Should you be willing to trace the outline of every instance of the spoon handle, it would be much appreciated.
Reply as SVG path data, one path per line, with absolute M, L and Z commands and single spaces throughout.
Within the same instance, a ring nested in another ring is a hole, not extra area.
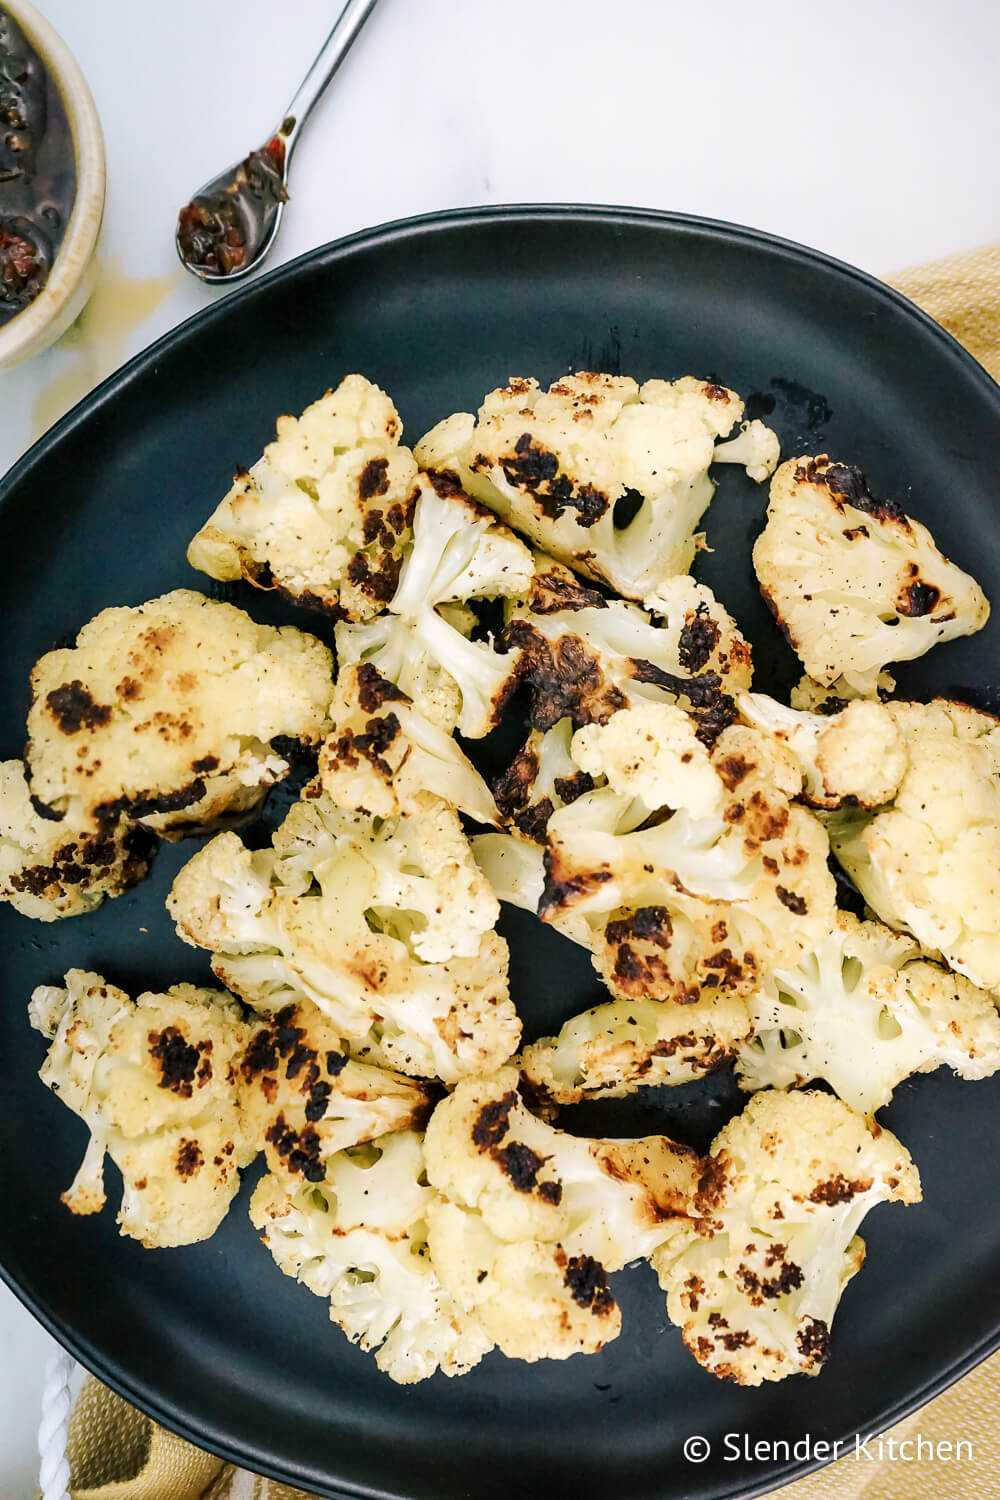
M 286 163 L 292 152 L 307 118 L 334 75 L 374 7 L 377 0 L 348 0 L 332 30 L 286 110 L 277 134 L 284 140 Z

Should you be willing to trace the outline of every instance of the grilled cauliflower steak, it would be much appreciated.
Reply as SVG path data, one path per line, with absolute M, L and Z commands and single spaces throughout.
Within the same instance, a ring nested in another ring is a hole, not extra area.
M 73 831 L 68 820 L 43 817 L 32 803 L 24 766 L 19 760 L 0 762 L 0 901 L 7 900 L 21 914 L 44 922 L 93 910 L 107 896 L 115 896 L 144 877 L 154 839 L 143 828 L 118 827 L 104 833 L 85 826 Z
M 497 901 L 477 869 L 454 810 L 427 793 L 415 812 L 384 821 L 335 808 L 313 781 L 275 835 L 272 849 L 250 852 L 233 833 L 217 836 L 178 873 L 167 904 L 184 941 L 211 951 L 214 972 L 258 1010 L 275 1012 L 306 997 L 318 1006 L 355 1056 L 412 1075 L 450 1081 L 505 1061 L 517 1047 L 521 1026 L 507 992 L 507 944 L 492 930 L 498 913 Z
M 87 1126 L 92 1137 L 82 1164 L 63 1201 L 76 1214 L 99 1212 L 104 1205 L 103 1160 L 109 1154 L 123 1177 L 123 1195 L 118 1220 L 122 1233 L 152 1247 L 186 1245 L 212 1236 L 239 1188 L 239 1171 L 258 1151 L 240 1107 L 235 1065 L 250 1035 L 233 997 L 182 983 L 161 994 L 145 993 L 135 1000 L 94 973 L 70 969 L 63 988 L 41 985 L 32 994 L 28 1018 L 51 1043 L 39 1077 Z
M 451 1377 L 468 1373 L 493 1345 L 476 1317 L 460 1309 L 441 1285 L 427 1250 L 427 1220 L 438 1195 L 420 1182 L 424 1162 L 418 1133 L 386 1134 L 369 1145 L 343 1151 L 329 1161 L 327 1180 L 321 1185 L 296 1184 L 274 1174 L 263 1177 L 252 1197 L 249 1216 L 280 1269 L 329 1301 L 330 1317 L 351 1340 L 375 1355 L 377 1367 L 398 1384 L 413 1384 L 439 1371 Z
M 328 1160 L 339 1151 L 387 1133 L 421 1126 L 430 1112 L 431 1096 L 427 1086 L 395 1073 L 350 1059 L 334 1029 L 315 1005 L 305 1000 L 256 1025 L 238 1062 L 241 1099 L 248 1130 L 264 1151 L 270 1170 L 313 1184 L 325 1181 Z
M 822 456 L 787 460 L 778 470 L 771 485 L 767 525 L 754 546 L 753 557 L 761 591 L 810 677 L 825 686 L 842 677 L 856 690 L 874 696 L 879 672 L 889 663 L 917 658 L 937 643 L 977 632 L 985 625 L 990 608 L 977 582 L 941 555 L 927 529 L 904 513 L 898 502 L 873 498 L 862 471 Z
M 308 407 L 300 417 L 278 417 L 276 438 L 250 470 L 238 473 L 228 494 L 189 544 L 188 559 L 193 567 L 219 580 L 245 579 L 259 589 L 277 590 L 295 600 L 354 621 L 377 615 L 395 590 L 404 553 L 412 537 L 413 485 L 417 467 L 409 449 L 398 445 L 403 426 L 389 396 L 356 373 Z
M 428 792 L 483 823 L 497 823 L 500 817 L 488 787 L 453 738 L 418 711 L 404 692 L 382 676 L 368 662 L 341 670 L 330 711 L 333 731 L 323 745 L 319 760 L 319 777 L 326 796 L 339 808 L 366 812 L 377 817 L 390 817 L 418 809 Z
M 756 1035 L 741 1049 L 736 1069 L 744 1089 L 783 1088 L 823 1078 L 851 1108 L 868 1115 L 889 1102 L 894 1089 L 905 1077 L 947 1065 L 965 1079 L 980 1079 L 1000 1070 L 1000 1019 L 993 999 L 966 979 L 940 965 L 922 960 L 917 943 L 874 922 L 861 923 L 848 912 L 839 912 L 835 932 L 794 968 L 769 974 L 746 1002 Z
M 961 704 L 941 700 L 926 704 L 900 702 L 885 705 L 907 749 L 907 767 L 891 804 L 874 812 L 846 810 L 829 818 L 832 849 L 872 909 L 884 922 L 912 933 L 929 956 L 943 956 L 949 965 L 984 989 L 1000 991 L 1000 720 Z
M 509 1066 L 490 1076 L 465 1079 L 436 1107 L 426 1131 L 424 1150 L 428 1179 L 448 1203 L 433 1207 L 429 1217 L 431 1259 L 443 1283 L 460 1306 L 476 1315 L 504 1353 L 520 1359 L 559 1358 L 598 1349 L 620 1332 L 620 1317 L 606 1274 L 649 1252 L 687 1218 L 701 1159 L 662 1136 L 622 1142 L 578 1139 L 532 1116 L 518 1095 L 519 1071 Z
M 707 470 L 714 459 L 741 463 L 759 480 L 771 473 L 778 459 L 778 439 L 759 422 L 748 423 L 736 445 L 716 447 L 743 416 L 743 402 L 727 388 L 687 376 L 672 382 L 650 380 L 640 387 L 633 379 L 590 372 L 564 376 L 543 393 L 536 380 L 515 378 L 486 396 L 477 418 L 461 412 L 439 424 L 418 443 L 415 452 L 422 467 L 454 471 L 468 491 L 551 555 L 633 599 L 643 600 L 674 575 L 688 572 L 696 551 L 695 530 L 715 491 Z
M 315 638 L 296 629 L 260 626 L 237 608 L 188 590 L 177 590 L 139 607 L 106 609 L 81 629 L 75 646 L 43 655 L 32 672 L 27 755 L 30 793 L 71 828 L 89 827 L 102 833 L 114 831 L 121 819 L 168 836 L 202 827 L 226 813 L 251 811 L 289 770 L 289 756 L 300 747 L 317 747 L 328 727 L 327 706 L 331 691 L 331 652 Z
M 902 1144 L 888 1132 L 868 1122 L 830 1095 L 814 1092 L 784 1094 L 768 1091 L 754 1095 L 743 1114 L 727 1124 L 713 1143 L 693 1206 L 701 1221 L 693 1227 L 682 1226 L 651 1258 L 667 1296 L 667 1310 L 699 1364 L 718 1377 L 751 1387 L 799 1373 L 817 1374 L 830 1354 L 830 1326 L 845 1285 L 864 1263 L 865 1245 L 855 1232 L 869 1210 L 880 1201 L 919 1202 L 919 1174 Z
M 402 689 L 423 715 L 448 732 L 457 727 L 468 738 L 482 738 L 496 723 L 512 687 L 513 661 L 496 653 L 489 642 L 468 639 L 475 621 L 453 613 L 467 601 L 525 594 L 533 571 L 531 552 L 489 510 L 469 499 L 453 474 L 423 473 L 417 477 L 412 543 L 393 595 L 387 601 L 387 613 L 366 624 L 337 626 L 336 639 L 338 658 L 343 665 L 367 663 Z

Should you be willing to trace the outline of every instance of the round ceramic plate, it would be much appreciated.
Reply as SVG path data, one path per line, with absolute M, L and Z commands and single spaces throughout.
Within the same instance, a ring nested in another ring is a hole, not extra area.
M 716 378 L 741 392 L 778 429 L 785 455 L 824 452 L 862 465 L 876 493 L 896 496 L 1000 600 L 1000 523 L 995 469 L 1000 443 L 1000 390 L 946 334 L 885 286 L 813 252 L 734 227 L 638 211 L 532 208 L 465 211 L 386 227 L 317 251 L 234 294 L 169 335 L 97 390 L 24 458 L 0 488 L 0 564 L 7 636 L 0 668 L 0 754 L 21 754 L 30 666 L 106 605 L 135 604 L 180 585 L 235 599 L 259 618 L 316 626 L 318 620 L 243 587 L 221 588 L 187 568 L 185 544 L 228 487 L 234 468 L 258 457 L 280 412 L 298 411 L 349 371 L 361 371 L 393 395 L 411 442 L 444 414 L 470 408 L 513 373 L 552 381 L 571 368 Z M 801 1463 L 734 1458 L 730 1433 L 768 1444 L 842 1439 L 879 1430 L 937 1392 L 1000 1343 L 1000 1150 L 1000 1079 L 966 1085 L 940 1072 L 902 1085 L 884 1119 L 910 1149 L 923 1175 L 923 1205 L 879 1207 L 864 1224 L 869 1262 L 844 1295 L 826 1370 L 755 1391 L 716 1382 L 687 1355 L 647 1265 L 617 1276 L 625 1332 L 598 1357 L 525 1366 L 492 1354 L 466 1378 L 396 1388 L 328 1322 L 323 1303 L 278 1272 L 245 1216 L 254 1169 L 217 1236 L 190 1249 L 149 1252 L 117 1237 L 113 1211 L 76 1219 L 60 1204 L 86 1144 L 86 1130 L 35 1078 L 44 1047 L 25 1019 L 30 990 L 74 965 L 98 970 L 133 991 L 209 976 L 207 957 L 179 944 L 162 901 L 191 844 L 161 848 L 149 881 L 88 917 L 44 926 L 0 910 L 0 958 L 6 1018 L 0 1061 L 0 1115 L 5 1165 L 0 1237 L 2 1273 L 35 1314 L 94 1372 L 167 1425 L 217 1453 L 321 1493 L 437 1500 L 626 1495 L 633 1500 L 751 1495 L 794 1477 Z M 759 685 L 785 690 L 798 670 L 757 596 L 749 558 L 767 494 L 727 466 L 706 522 L 710 547 L 698 567 L 753 640 Z M 522 913 L 504 917 L 513 950 L 512 987 L 530 1036 L 549 1031 L 600 996 L 587 956 Z M 728 1076 L 577 1112 L 572 1128 L 607 1135 L 664 1131 L 702 1147 L 739 1101 Z M 902 692 L 949 694 L 994 707 L 999 618 L 983 632 L 899 673 Z M 712 1455 L 697 1465 L 683 1459 L 682 1441 L 695 1433 L 708 1439 Z M 273 825 L 291 795 L 285 788 L 265 815 Z

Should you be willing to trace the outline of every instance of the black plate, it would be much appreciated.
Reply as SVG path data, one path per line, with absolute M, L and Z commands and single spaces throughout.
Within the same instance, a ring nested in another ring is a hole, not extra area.
M 885 286 L 817 254 L 743 229 L 650 212 L 562 209 L 475 210 L 390 226 L 315 252 L 223 301 L 137 358 L 59 424 L 9 475 L 0 492 L 0 563 L 6 624 L 0 753 L 21 753 L 28 672 L 35 659 L 107 604 L 134 604 L 175 586 L 207 587 L 185 564 L 185 544 L 227 487 L 234 467 L 257 457 L 280 411 L 296 411 L 349 371 L 360 370 L 393 394 L 412 440 L 443 414 L 467 408 L 512 373 L 553 379 L 572 367 L 717 377 L 749 396 L 779 430 L 785 453 L 826 451 L 862 464 L 877 491 L 898 496 L 1000 600 L 1000 517 L 996 508 L 1000 390 L 946 334 Z M 441 1500 L 546 1494 L 557 1497 L 715 1497 L 754 1494 L 802 1472 L 803 1465 L 728 1457 L 723 1434 L 747 1432 L 752 1440 L 834 1439 L 884 1428 L 969 1368 L 1000 1342 L 1000 1152 L 996 1148 L 1000 1079 L 969 1085 L 937 1073 L 903 1085 L 885 1119 L 911 1149 L 924 1177 L 923 1206 L 881 1206 L 865 1224 L 870 1262 L 843 1297 L 830 1364 L 815 1383 L 803 1377 L 753 1393 L 715 1382 L 685 1352 L 647 1267 L 619 1276 L 625 1333 L 599 1357 L 527 1367 L 492 1355 L 467 1378 L 397 1389 L 326 1320 L 323 1303 L 278 1273 L 245 1219 L 249 1183 L 217 1236 L 189 1250 L 147 1252 L 117 1237 L 112 1214 L 76 1220 L 59 1204 L 85 1146 L 85 1129 L 33 1078 L 44 1049 L 24 1017 L 30 989 L 79 964 L 137 988 L 208 977 L 207 961 L 174 939 L 162 901 L 190 846 L 162 849 L 148 883 L 90 917 L 44 927 L 0 910 L 0 953 L 8 1017 L 0 1060 L 0 1115 L 6 1164 L 0 1246 L 3 1275 L 32 1310 L 90 1369 L 169 1427 L 249 1467 L 319 1491 Z M 758 600 L 748 560 L 766 494 L 727 468 L 707 523 L 714 550 L 700 566 L 754 640 L 761 686 L 788 686 L 796 668 Z M 586 956 L 520 914 L 513 922 L 515 995 L 535 1035 L 598 998 Z M 604 1132 L 666 1129 L 701 1144 L 734 1104 L 725 1079 L 586 1112 L 587 1127 Z M 914 694 L 988 692 L 996 687 L 997 624 L 899 674 Z M 244 589 L 214 589 L 262 617 L 317 622 Z M 713 1455 L 699 1466 L 683 1460 L 680 1444 L 691 1433 L 709 1437 Z

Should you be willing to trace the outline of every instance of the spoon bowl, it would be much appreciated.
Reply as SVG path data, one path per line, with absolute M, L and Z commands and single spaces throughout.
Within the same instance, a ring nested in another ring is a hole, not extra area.
M 205 283 L 236 282 L 256 270 L 269 253 L 277 237 L 288 196 L 287 180 L 290 158 L 308 116 L 333 77 L 375 5 L 376 0 L 348 0 L 339 17 L 279 124 L 263 145 L 204 184 L 180 212 L 175 232 L 175 247 L 182 266 Z

